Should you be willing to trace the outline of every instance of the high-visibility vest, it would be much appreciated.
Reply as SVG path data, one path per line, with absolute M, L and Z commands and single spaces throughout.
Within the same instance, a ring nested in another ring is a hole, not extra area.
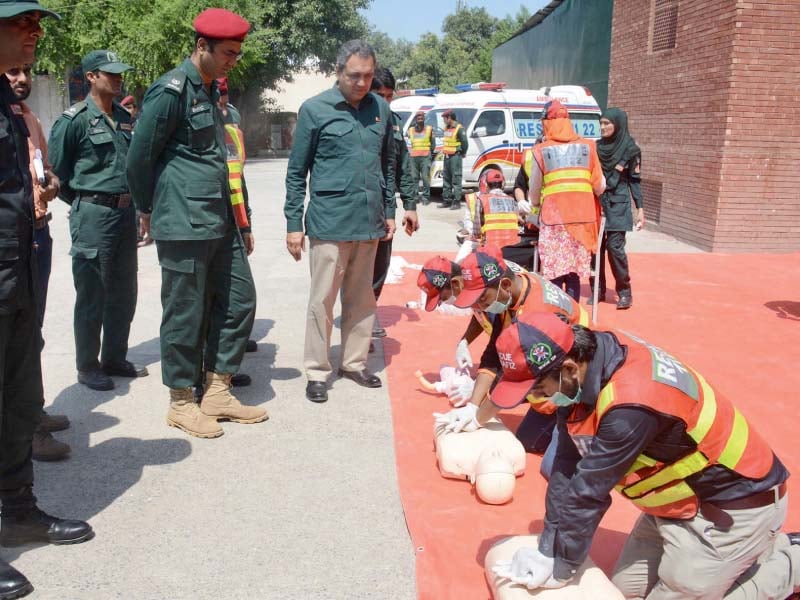
M 458 138 L 458 132 L 461 128 L 461 124 L 456 124 L 455 127 L 448 127 L 444 132 L 442 151 L 443 154 L 448 155 L 453 155 L 461 151 L 461 144 Z
M 236 125 L 228 124 L 225 127 L 225 139 L 227 154 L 228 177 L 231 196 L 231 203 L 238 228 L 250 227 L 245 206 L 242 179 L 243 168 L 246 157 L 242 130 Z
M 591 183 L 592 152 L 596 152 L 591 141 L 580 138 L 574 141 L 565 143 L 549 140 L 537 145 L 533 148 L 533 155 L 543 175 L 542 196 L 542 204 L 539 219 L 540 225 L 580 225 L 595 224 L 593 236 L 579 228 L 568 228 L 571 234 L 583 234 L 583 239 L 577 240 L 592 252 L 596 251 L 597 242 L 596 225 L 598 221 L 598 206 Z
M 519 230 L 517 218 L 516 201 L 509 196 L 502 194 L 481 193 L 479 194 L 471 193 L 464 196 L 474 223 L 480 223 L 481 245 L 493 245 L 501 248 L 509 245 L 513 245 L 519 242 Z M 477 209 L 480 202 L 480 210 Z
M 433 130 L 432 126 L 425 126 L 422 131 L 417 131 L 416 127 L 411 127 L 409 130 L 409 137 L 411 144 L 410 156 L 413 157 L 429 156 L 431 152 L 431 139 Z
M 623 336 L 615 332 L 621 342 L 629 347 L 625 363 L 611 378 L 608 384 L 600 391 L 594 411 L 584 420 L 573 418 L 581 406 L 574 408 L 566 426 L 581 455 L 586 453 L 604 417 L 612 408 L 622 406 L 638 406 L 678 418 L 685 423 L 688 436 L 695 444 L 694 450 L 675 461 L 667 464 L 643 452 L 615 488 L 645 513 L 666 518 L 689 519 L 695 516 L 699 507 L 699 499 L 686 479 L 713 465 L 720 465 L 748 479 L 762 479 L 771 471 L 774 457 L 772 450 L 729 400 L 711 387 L 701 375 L 662 350 L 629 334 Z
M 534 159 L 532 150 L 529 149 L 524 151 L 523 158 L 523 167 L 524 171 L 529 183 L 532 170 L 532 164 Z

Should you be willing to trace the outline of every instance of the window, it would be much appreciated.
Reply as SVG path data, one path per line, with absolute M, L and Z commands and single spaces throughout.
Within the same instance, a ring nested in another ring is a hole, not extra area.
M 500 135 L 505 133 L 506 128 L 504 111 L 498 110 L 489 110 L 480 114 L 473 129 L 473 137 L 483 137 Z
M 441 115 L 446 110 L 451 110 L 446 108 L 436 108 L 438 109 L 427 111 L 425 119 L 425 124 L 433 127 L 434 134 L 437 138 L 437 144 L 440 144 L 444 133 L 444 121 Z M 476 109 L 460 108 L 453 109 L 456 114 L 456 120 L 465 128 L 467 128 L 477 111 Z
M 676 48 L 677 19 L 678 15 L 678 0 L 653 0 L 653 7 L 651 15 L 651 51 L 656 52 Z

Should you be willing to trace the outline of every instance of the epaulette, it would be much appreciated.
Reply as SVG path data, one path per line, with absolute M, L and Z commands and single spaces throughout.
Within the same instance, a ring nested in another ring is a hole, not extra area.
M 181 95 L 185 85 L 187 74 L 179 69 L 175 69 L 167 74 L 164 79 L 165 79 L 164 89 L 176 95 Z
M 87 103 L 84 101 L 79 101 L 63 112 L 62 115 L 71 121 L 74 117 L 87 108 Z

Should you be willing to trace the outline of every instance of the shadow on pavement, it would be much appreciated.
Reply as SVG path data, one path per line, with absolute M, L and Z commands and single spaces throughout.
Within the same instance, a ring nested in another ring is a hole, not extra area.
M 777 301 L 771 301 L 764 304 L 765 307 L 775 312 L 778 318 L 800 321 L 800 302 L 796 301 L 782 300 Z

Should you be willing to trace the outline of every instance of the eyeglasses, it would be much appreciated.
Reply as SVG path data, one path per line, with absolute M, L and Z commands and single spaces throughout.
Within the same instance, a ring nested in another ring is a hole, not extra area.
M 32 31 L 40 29 L 40 21 L 41 17 L 38 12 L 28 12 L 6 19 L 13 27 Z
M 362 81 L 372 80 L 374 76 L 374 73 L 351 73 L 343 72 L 342 75 L 348 82 L 355 83 Z
M 227 50 L 222 53 L 227 59 L 232 60 L 238 61 L 242 59 L 244 54 L 243 52 L 238 52 L 231 50 Z

